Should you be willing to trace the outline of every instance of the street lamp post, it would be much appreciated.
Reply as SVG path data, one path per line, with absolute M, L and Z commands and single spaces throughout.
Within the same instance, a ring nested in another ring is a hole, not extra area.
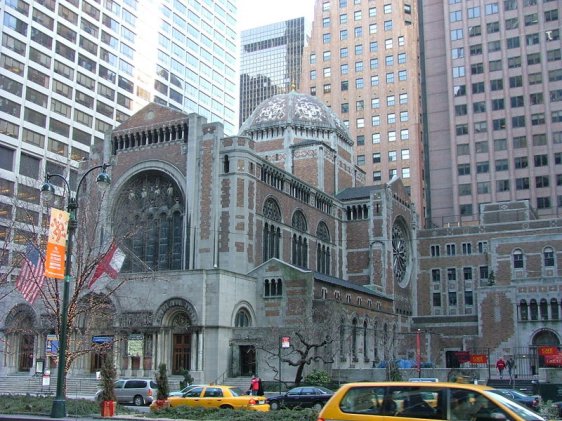
M 88 174 L 97 169 L 102 169 L 96 180 L 100 189 L 106 189 L 109 185 L 111 181 L 109 176 L 106 171 L 108 164 L 102 164 L 94 167 L 88 170 L 79 180 L 74 196 L 72 195 L 68 181 L 63 176 L 56 174 L 47 174 L 45 182 L 40 190 L 45 201 L 50 201 L 54 197 L 55 187 L 51 184 L 50 179 L 54 177 L 62 179 L 68 192 L 68 196 L 67 211 L 69 215 L 65 270 L 63 288 L 63 297 L 61 311 L 58 357 L 57 381 L 56 394 L 52 407 L 50 416 L 53 418 L 62 418 L 66 417 L 65 383 L 66 379 L 65 373 L 66 357 L 67 331 L 67 318 L 69 295 L 69 285 L 71 277 L 71 262 L 73 250 L 73 237 L 77 227 L 77 221 L 78 197 L 82 183 Z

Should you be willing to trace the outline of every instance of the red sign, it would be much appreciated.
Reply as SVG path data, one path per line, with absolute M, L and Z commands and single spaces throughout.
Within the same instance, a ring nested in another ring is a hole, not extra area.
M 470 355 L 470 363 L 475 364 L 485 364 L 488 362 L 487 355 L 483 354 L 474 354 Z
M 545 355 L 544 357 L 545 365 L 547 366 L 562 367 L 562 353 L 556 353 L 558 354 Z
M 538 354 L 541 356 L 554 355 L 558 354 L 558 348 L 555 346 L 539 346 L 538 349 Z
M 285 336 L 281 338 L 281 344 L 282 348 L 289 348 L 290 346 L 290 337 L 286 336 Z

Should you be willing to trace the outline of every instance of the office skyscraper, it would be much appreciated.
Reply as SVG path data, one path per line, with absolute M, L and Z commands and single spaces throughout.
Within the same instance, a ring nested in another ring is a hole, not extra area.
M 430 0 L 423 2 L 423 60 L 425 64 L 426 138 L 429 173 L 429 197 L 431 222 L 436 225 L 477 220 L 481 203 L 527 200 L 539 214 L 556 216 L 562 206 L 562 60 L 560 34 L 561 0 L 518 0 L 492 1 Z
M 25 202 L 34 224 L 40 224 L 39 187 L 45 172 L 61 174 L 75 182 L 78 161 L 88 159 L 92 145 L 103 142 L 104 134 L 151 101 L 187 112 L 195 112 L 211 121 L 223 122 L 227 135 L 237 132 L 236 103 L 236 8 L 231 0 L 204 1 L 108 0 L 101 1 L 72 0 L 64 1 L 46 0 L 31 2 L 13 0 L 3 2 L 1 23 L 2 43 L 0 54 L 0 216 L 6 221 L 24 222 L 24 211 L 13 203 L 13 197 Z M 17 243 L 26 243 L 23 235 L 12 239 Z M 7 231 L 1 231 L 3 241 Z
M 240 126 L 250 115 L 257 105 L 274 95 L 289 91 L 293 84 L 297 90 L 300 85 L 302 62 L 302 55 L 306 36 L 305 21 L 304 17 L 284 21 L 242 31 L 241 38 L 240 99 L 240 115 L 239 122 Z
M 423 147 L 421 139 L 419 51 L 416 2 L 395 2 L 379 3 L 363 0 L 325 0 L 316 2 L 312 33 L 309 46 L 305 49 L 301 92 L 316 95 L 336 112 L 348 126 L 354 140 L 357 163 L 365 172 L 366 184 L 376 184 L 388 182 L 396 175 L 401 177 L 410 194 L 419 215 L 423 216 L 425 211 L 424 192 Z

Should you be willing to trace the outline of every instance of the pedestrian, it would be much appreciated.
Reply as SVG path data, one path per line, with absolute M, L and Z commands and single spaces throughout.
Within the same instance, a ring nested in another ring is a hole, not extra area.
M 252 375 L 251 383 L 250 388 L 251 395 L 258 395 L 259 389 L 260 379 L 254 375 Z
M 513 357 L 511 357 L 507 360 L 506 364 L 510 378 L 511 380 L 513 377 L 513 372 L 516 367 Z
M 500 379 L 503 379 L 503 372 L 506 366 L 506 364 L 504 360 L 500 357 L 497 362 L 496 364 L 496 368 L 498 369 L 500 377 Z
M 263 386 L 261 378 L 258 377 L 258 394 L 259 396 L 263 396 L 264 394 Z

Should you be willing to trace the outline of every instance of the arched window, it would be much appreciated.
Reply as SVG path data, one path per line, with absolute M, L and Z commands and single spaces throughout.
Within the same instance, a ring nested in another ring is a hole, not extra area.
M 265 203 L 263 209 L 263 217 L 272 221 L 264 223 L 263 236 L 263 252 L 262 254 L 264 262 L 272 258 L 279 258 L 281 232 L 280 227 L 271 222 L 281 222 L 281 212 L 279 206 L 275 200 L 271 198 L 268 198 Z
M 535 299 L 531 299 L 530 302 L 530 319 L 533 320 L 538 320 L 538 307 L 537 302 Z
M 318 240 L 317 247 L 317 266 L 316 270 L 321 273 L 325 274 L 330 275 L 330 264 L 331 266 L 330 258 L 331 252 L 329 244 L 322 244 L 330 242 L 330 236 L 328 228 L 326 224 L 322 220 L 318 225 L 316 232 L 316 236 Z
M 373 324 L 373 344 L 374 353 L 373 355 L 375 363 L 379 358 L 378 351 L 378 342 L 377 327 L 377 323 L 376 320 Z
M 171 270 L 180 269 L 187 265 L 187 253 L 184 249 L 184 241 L 189 245 L 189 241 L 184 230 L 184 201 L 180 190 L 172 178 L 155 170 L 151 170 L 137 175 L 130 179 L 122 188 L 115 204 L 114 218 L 117 238 L 126 238 L 125 245 L 134 253 L 134 257 L 127 256 L 121 270 L 125 272 L 137 272 Z
M 264 284 L 264 296 L 267 297 L 281 297 L 282 295 L 283 290 L 282 285 L 282 281 L 279 277 L 279 279 L 265 279 Z
M 304 235 L 307 231 L 307 224 L 304 215 L 301 211 L 298 210 L 294 212 L 292 219 L 292 228 L 300 232 L 293 234 L 292 241 L 292 264 L 301 267 L 308 268 L 308 243 L 307 239 Z
M 343 318 L 340 320 L 339 335 L 339 339 L 340 345 L 339 343 L 340 353 L 340 361 L 345 361 L 345 354 L 344 350 L 345 340 L 345 321 Z
M 558 302 L 556 298 L 552 298 L 550 302 L 551 310 L 551 318 L 554 320 L 558 320 L 559 318 L 559 307 Z
M 352 357 L 354 361 L 357 361 L 357 346 L 358 326 L 358 322 L 356 318 L 355 317 L 352 321 L 352 345 L 351 343 L 352 349 Z
M 224 174 L 229 173 L 230 169 L 229 159 L 228 155 L 226 155 L 224 156 L 223 165 L 223 172 L 226 173 Z
M 524 257 L 523 253 L 520 249 L 516 249 L 513 253 L 513 268 L 516 269 L 523 269 L 524 267 Z
M 543 251 L 543 261 L 544 267 L 553 267 L 554 265 L 554 251 L 552 247 L 545 247 Z
M 363 346 L 364 360 L 367 361 L 368 361 L 367 346 L 367 338 L 368 324 L 366 320 L 363 323 Z
M 250 327 L 251 325 L 251 318 L 249 313 L 247 309 L 243 308 L 239 309 L 235 317 L 235 327 Z
M 521 299 L 519 307 L 520 311 L 520 319 L 523 321 L 527 321 L 529 316 L 528 311 L 528 307 L 527 303 L 525 299 Z
M 547 300 L 543 298 L 543 299 L 540 300 L 540 308 L 539 306 L 540 312 L 540 316 L 541 320 L 548 320 L 548 305 Z

